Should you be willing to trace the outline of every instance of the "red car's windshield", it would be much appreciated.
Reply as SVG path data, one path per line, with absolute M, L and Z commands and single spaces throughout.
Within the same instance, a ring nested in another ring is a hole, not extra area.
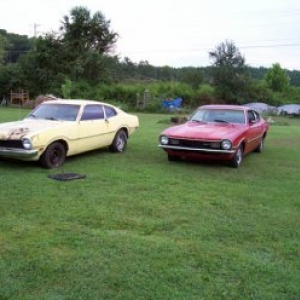
M 230 123 L 245 124 L 245 117 L 244 112 L 243 110 L 225 109 L 199 109 L 191 116 L 190 121 L 195 122 L 211 122 Z

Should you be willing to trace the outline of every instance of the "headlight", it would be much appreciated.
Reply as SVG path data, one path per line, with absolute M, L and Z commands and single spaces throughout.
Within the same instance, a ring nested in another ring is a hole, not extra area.
M 23 146 L 26 150 L 28 150 L 32 149 L 32 144 L 30 140 L 26 138 L 22 140 Z
M 227 140 L 222 140 L 221 143 L 221 148 L 224 150 L 231 150 L 232 146 L 232 142 L 231 141 L 226 139 Z
M 169 138 L 167 136 L 163 135 L 160 137 L 160 143 L 163 145 L 167 145 L 169 141 Z

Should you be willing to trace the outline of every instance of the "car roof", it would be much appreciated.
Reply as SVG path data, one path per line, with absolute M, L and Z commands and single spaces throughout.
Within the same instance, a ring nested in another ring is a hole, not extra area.
M 211 104 L 207 105 L 203 105 L 197 108 L 200 109 L 226 109 L 243 110 L 249 110 L 249 107 L 244 106 L 240 105 L 221 104 Z
M 58 98 L 54 100 L 51 100 L 43 102 L 43 103 L 48 104 L 54 103 L 63 104 L 71 104 L 75 105 L 90 104 L 102 104 L 112 106 L 111 104 L 106 103 L 93 100 L 77 99 L 64 99 Z

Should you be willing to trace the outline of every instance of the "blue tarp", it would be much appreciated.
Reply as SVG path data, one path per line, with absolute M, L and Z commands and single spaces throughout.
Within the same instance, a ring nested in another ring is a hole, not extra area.
M 168 109 L 169 110 L 176 110 L 180 109 L 182 103 L 182 99 L 180 98 L 175 98 L 177 99 L 163 100 L 162 105 L 163 107 Z

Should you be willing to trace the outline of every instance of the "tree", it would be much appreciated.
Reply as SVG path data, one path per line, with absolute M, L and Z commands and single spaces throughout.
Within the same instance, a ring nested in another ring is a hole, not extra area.
M 287 90 L 287 89 L 290 85 L 290 79 L 288 75 L 281 67 L 279 63 L 274 63 L 276 64 L 273 64 L 271 69 L 269 69 L 265 75 L 264 79 L 268 87 L 275 92 L 283 92 Z
M 69 78 L 73 82 L 83 80 L 91 84 L 96 84 L 102 81 L 106 82 L 111 76 L 108 68 L 112 65 L 116 63 L 116 58 L 110 55 L 116 41 L 118 35 L 110 30 L 110 21 L 107 21 L 101 12 L 96 12 L 93 16 L 88 9 L 83 7 L 76 7 L 71 10 L 70 16 L 63 16 L 62 25 L 57 32 L 49 32 L 45 36 L 35 39 L 35 49 L 31 51 L 20 59 L 19 63 L 23 71 L 26 81 L 27 86 L 30 87 L 31 94 L 48 93 L 52 91 L 61 94 L 61 85 L 65 83 L 65 78 Z
M 7 45 L 7 40 L 0 32 L 0 67 L 3 64 L 5 55 L 5 49 Z
M 68 75 L 74 81 L 83 79 L 94 82 L 101 81 L 102 74 L 106 73 L 104 59 L 112 51 L 118 36 L 118 34 L 110 30 L 110 21 L 107 21 L 101 12 L 96 12 L 93 16 L 87 8 L 78 6 L 72 9 L 69 16 L 64 16 L 59 34 L 48 35 L 48 41 L 54 45 L 57 49 L 55 55 L 59 59 L 59 63 L 63 68 L 62 72 Z
M 6 32 L 6 30 L 0 29 L 0 35 L 2 35 L 7 40 L 6 47 L 6 52 L 4 56 L 4 63 L 7 64 L 16 63 L 21 56 L 25 55 L 30 51 L 33 49 L 34 43 L 34 39 L 32 38 L 29 39 L 28 36 L 24 35 L 20 35 Z
M 235 46 L 233 42 L 229 41 L 225 41 L 216 47 L 214 51 L 209 52 L 209 57 L 214 61 L 212 67 L 212 74 L 213 82 L 220 97 L 227 101 L 235 101 L 241 97 L 245 94 L 245 88 L 249 77 L 248 76 L 247 68 L 245 64 L 245 59 L 239 51 L 239 49 Z
M 113 48 L 119 34 L 110 31 L 110 21 L 106 20 L 104 15 L 100 12 L 96 12 L 92 17 L 90 12 L 87 8 L 78 6 L 72 9 L 69 16 L 64 16 L 64 19 L 60 28 L 64 43 L 68 48 L 76 53 L 80 53 L 81 54 L 87 51 L 94 51 L 100 54 L 109 53 Z
M 197 89 L 203 81 L 203 76 L 202 71 L 198 68 L 194 68 L 191 67 L 187 68 L 183 68 L 182 71 L 182 81 L 190 85 L 192 88 Z

